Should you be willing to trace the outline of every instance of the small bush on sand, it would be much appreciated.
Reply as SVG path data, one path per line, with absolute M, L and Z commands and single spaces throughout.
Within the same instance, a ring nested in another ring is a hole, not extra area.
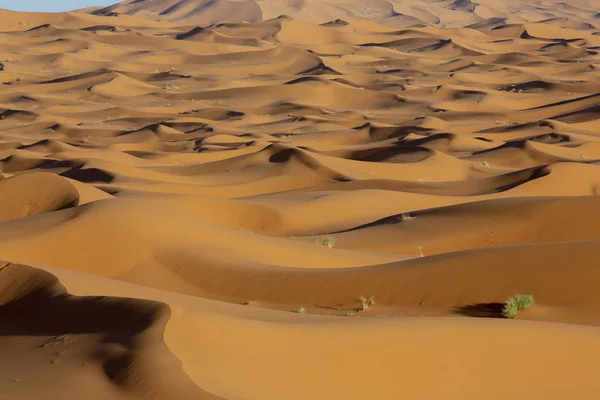
M 333 247 L 335 244 L 336 240 L 333 236 L 327 235 L 326 236 L 320 237 L 317 241 L 317 243 L 329 248 L 333 248 Z
M 417 218 L 409 213 L 405 213 L 401 214 L 401 219 L 402 221 L 406 221 L 411 220 Z
M 371 297 L 367 299 L 366 296 L 360 296 L 359 301 L 360 299 L 361 303 L 362 311 L 364 311 L 368 309 L 371 306 L 375 305 L 375 297 L 373 294 Z
M 507 318 L 515 318 L 518 311 L 528 308 L 535 305 L 534 299 L 532 295 L 520 294 L 516 294 L 507 299 L 502 310 L 502 315 Z
M 173 91 L 177 91 L 181 89 L 178 86 L 170 84 L 163 84 L 158 86 L 160 87 L 160 88 L 167 91 L 171 92 Z

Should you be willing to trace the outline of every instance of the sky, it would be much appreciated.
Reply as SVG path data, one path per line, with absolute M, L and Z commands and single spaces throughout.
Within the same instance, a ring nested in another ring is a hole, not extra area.
M 0 0 L 0 8 L 21 11 L 53 12 L 66 11 L 93 6 L 103 5 L 104 6 L 117 3 L 121 0 L 41 0 Z

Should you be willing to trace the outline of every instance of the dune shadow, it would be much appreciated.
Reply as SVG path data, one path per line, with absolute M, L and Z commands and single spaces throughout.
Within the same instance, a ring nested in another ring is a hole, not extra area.
M 107 172 L 97 168 L 85 168 L 82 166 L 78 166 L 61 173 L 60 175 L 68 178 L 76 180 L 80 182 L 87 183 L 110 183 L 114 180 L 115 176 Z
M 502 310 L 505 304 L 501 303 L 475 303 L 477 304 L 466 305 L 455 307 L 452 311 L 453 313 L 465 316 L 473 317 L 486 318 L 505 318 L 502 314 Z
M 425 160 L 434 154 L 432 151 L 424 147 L 414 147 L 398 145 L 394 145 L 381 148 L 359 150 L 352 152 L 349 158 L 357 161 L 374 162 L 400 163 L 414 163 Z
M 162 396 L 172 395 L 176 398 L 188 399 L 217 400 L 221 398 L 201 390 L 183 371 L 181 362 L 171 353 L 163 339 L 163 333 L 171 312 L 170 307 L 164 303 L 144 299 L 100 296 L 72 296 L 57 278 L 48 272 L 31 266 L 5 263 L 0 269 L 3 279 L 0 283 L 0 330 L 0 336 L 50 336 L 54 337 L 37 347 L 44 347 L 60 342 L 67 342 L 77 335 L 99 335 L 92 356 L 101 363 L 105 377 L 120 389 L 135 392 L 144 387 L 151 388 Z M 117 352 L 111 350 L 116 344 L 121 349 Z M 164 368 L 169 371 L 167 375 L 160 373 Z

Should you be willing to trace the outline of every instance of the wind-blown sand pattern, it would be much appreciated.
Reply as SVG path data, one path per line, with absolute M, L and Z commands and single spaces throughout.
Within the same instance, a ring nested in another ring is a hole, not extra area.
M 484 2 L 464 20 L 438 7 L 451 23 L 431 22 L 400 28 L 362 19 L 338 19 L 319 25 L 288 16 L 265 20 L 264 3 L 255 23 L 221 23 L 202 27 L 150 18 L 156 9 L 137 15 L 84 13 L 32 14 L 0 11 L 0 169 L 0 247 L 1 391 L 3 399 L 335 399 L 594 399 L 600 392 L 596 368 L 600 342 L 600 197 L 600 56 L 600 30 L 590 2 L 546 6 L 560 17 L 537 23 L 508 23 Z M 501 318 L 502 302 L 515 293 L 533 294 L 537 306 L 519 312 L 515 321 Z M 522 20 L 542 20 L 547 16 L 540 5 L 539 14 L 521 13 Z M 499 10 L 510 9 L 509 2 L 494 2 Z M 375 300 L 364 307 L 360 298 Z

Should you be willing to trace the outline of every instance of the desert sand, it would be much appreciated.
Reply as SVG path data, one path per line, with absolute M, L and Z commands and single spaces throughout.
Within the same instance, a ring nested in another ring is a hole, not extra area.
M 597 361 L 600 344 L 600 22 L 593 0 L 513 2 L 508 0 L 377 2 L 255 1 L 131 0 L 114 6 L 51 14 L 0 11 L 0 328 L 1 399 L 336 400 L 391 399 L 597 399 L 600 395 Z M 508 319 L 501 314 L 505 300 L 515 294 L 532 294 L 537 304 Z

